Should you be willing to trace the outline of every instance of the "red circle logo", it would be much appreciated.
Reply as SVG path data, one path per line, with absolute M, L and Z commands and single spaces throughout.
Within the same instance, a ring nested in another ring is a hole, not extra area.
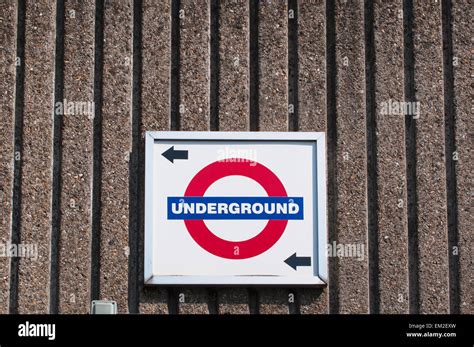
M 196 243 L 198 243 L 203 249 L 216 256 L 229 259 L 247 259 L 261 254 L 273 246 L 281 237 L 288 223 L 288 220 L 269 220 L 263 230 L 257 235 L 245 241 L 231 241 L 222 239 L 211 232 L 206 225 L 203 220 L 184 220 L 187 230 Z M 256 162 L 252 162 L 252 167 L 247 160 L 240 158 L 231 158 L 224 161 L 217 161 L 206 166 L 193 177 L 186 190 L 185 197 L 202 197 L 210 186 L 219 179 L 229 176 L 244 176 L 254 180 L 264 188 L 269 197 L 287 197 L 287 193 L 283 185 L 277 176 L 269 169 L 263 165 Z

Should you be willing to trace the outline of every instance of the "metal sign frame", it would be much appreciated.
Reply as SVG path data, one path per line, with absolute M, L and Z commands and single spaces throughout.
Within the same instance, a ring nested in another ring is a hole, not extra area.
M 189 285 L 196 286 L 202 285 L 207 286 L 326 286 L 328 277 L 327 264 L 327 226 L 326 203 L 326 145 L 324 132 L 186 132 L 176 131 L 145 132 L 145 238 L 144 261 L 144 285 L 183 286 Z M 159 275 L 153 268 L 153 221 L 152 217 L 153 205 L 153 185 L 156 178 L 152 176 L 154 164 L 153 148 L 154 144 L 161 140 L 169 141 L 174 140 L 182 142 L 189 141 L 248 142 L 314 142 L 316 151 L 313 160 L 315 166 L 314 198 L 315 196 L 313 238 L 314 242 L 312 258 L 317 260 L 317 266 L 313 266 L 314 273 L 312 277 L 259 276 L 179 276 Z

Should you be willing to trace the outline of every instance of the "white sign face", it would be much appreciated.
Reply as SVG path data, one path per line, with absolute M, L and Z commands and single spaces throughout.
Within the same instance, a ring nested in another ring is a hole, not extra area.
M 325 142 L 324 133 L 208 132 L 146 132 L 145 234 L 145 283 L 168 285 L 325 285 L 327 276 L 326 245 L 326 203 Z

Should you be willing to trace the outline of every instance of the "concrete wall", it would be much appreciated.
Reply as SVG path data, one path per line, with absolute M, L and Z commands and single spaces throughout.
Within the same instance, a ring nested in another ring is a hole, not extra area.
M 472 183 L 472 37 L 472 4 L 467 0 L 422 1 L 402 0 L 379 1 L 267 0 L 152 0 L 18 1 L 1 1 L 0 155 L 1 243 L 36 245 L 39 259 L 0 257 L 0 313 L 88 313 L 91 299 L 115 299 L 121 313 L 474 313 L 473 222 L 470 212 Z M 329 258 L 330 284 L 324 289 L 239 288 L 144 288 L 142 282 L 143 260 L 143 133 L 149 130 L 273 131 L 327 131 L 328 165 L 328 242 L 363 244 L 367 253 L 363 261 L 347 258 Z M 395 115 L 394 104 L 406 101 L 419 101 L 419 115 Z M 54 112 L 57 102 L 63 102 L 68 112 Z M 95 102 L 95 112 L 88 113 L 87 103 Z M 390 102 L 392 115 L 383 111 Z

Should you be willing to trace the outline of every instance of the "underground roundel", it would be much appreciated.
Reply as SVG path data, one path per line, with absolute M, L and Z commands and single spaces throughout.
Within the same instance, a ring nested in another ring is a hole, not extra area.
M 326 243 L 325 139 L 323 133 L 285 133 L 173 132 L 146 132 L 145 172 L 145 283 L 159 285 L 325 285 L 327 276 Z

